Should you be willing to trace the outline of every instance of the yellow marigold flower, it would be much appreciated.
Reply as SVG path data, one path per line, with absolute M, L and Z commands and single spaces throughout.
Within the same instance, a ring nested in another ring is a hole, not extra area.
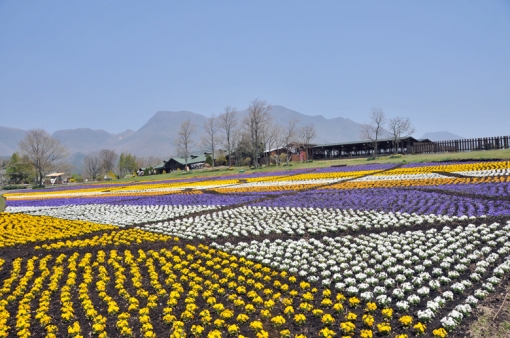
M 353 321 L 357 319 L 357 315 L 351 312 L 349 312 L 345 315 L 345 319 L 350 320 L 348 321 Z
M 249 313 L 251 313 L 255 311 L 255 308 L 253 304 L 247 304 L 245 307 L 245 311 Z
M 207 338 L 221 338 L 222 336 L 222 335 L 221 331 L 217 330 L 213 330 L 208 333 Z M 184 335 L 183 337 L 185 337 Z
M 399 318 L 399 322 L 405 327 L 409 327 L 413 322 L 413 318 L 410 316 L 406 315 Z
M 371 338 L 373 337 L 373 333 L 372 330 L 368 330 L 364 329 L 366 330 L 361 330 L 360 333 L 360 338 Z
M 389 323 L 379 323 L 381 324 L 377 324 L 377 328 L 380 333 L 384 335 L 386 335 L 390 333 L 391 331 L 391 327 Z
M 324 311 L 320 309 L 314 309 L 313 311 L 312 309 L 312 314 L 318 317 L 321 317 L 323 315 Z
M 229 319 L 233 317 L 234 316 L 234 312 L 231 310 L 227 309 L 225 310 L 220 313 L 220 317 L 223 319 Z
M 336 303 L 333 305 L 333 309 L 338 312 L 340 312 L 344 310 L 344 308 L 342 304 L 340 303 Z
M 285 318 L 281 316 L 277 316 L 272 318 L 271 317 L 271 322 L 275 327 L 279 327 L 285 324 L 286 322 Z
M 335 320 L 330 314 L 326 314 L 322 316 L 321 322 L 325 325 L 330 325 L 334 324 Z
M 245 314 L 239 314 L 236 319 L 237 322 L 242 323 L 243 323 L 249 320 L 249 317 Z
M 436 329 L 432 332 L 435 338 L 444 338 L 448 335 L 447 331 L 443 328 L 438 328 L 440 329 Z
M 235 334 L 237 334 L 239 331 L 239 326 L 235 324 L 231 325 L 230 324 L 227 328 L 228 333 L 232 335 Z
M 362 320 L 364 324 L 370 327 L 372 327 L 375 321 L 373 316 L 369 314 L 365 314 L 362 316 Z
M 260 313 L 263 318 L 267 318 L 271 317 L 271 313 L 270 311 L 266 309 L 262 309 L 260 312 Z
M 331 338 L 337 334 L 333 331 L 327 328 L 323 328 L 323 329 L 319 331 L 319 336 L 322 337 L 327 338 Z
M 420 322 L 417 323 L 417 324 L 413 326 L 414 329 L 418 335 L 424 334 L 427 326 Z
M 394 337 L 396 338 L 408 338 L 408 335 L 406 334 L 399 334 Z
M 333 304 L 332 300 L 328 298 L 324 298 L 321 302 L 321 306 L 325 307 L 329 307 Z
M 294 317 L 294 322 L 295 320 L 296 324 L 301 325 L 305 323 L 306 321 L 306 316 L 303 314 L 296 314 Z
M 215 320 L 214 320 L 213 324 L 217 327 L 219 328 L 224 326 L 225 325 L 225 321 L 221 319 L 217 319 Z
M 393 315 L 393 309 L 389 308 L 386 308 L 381 311 L 381 312 L 384 318 L 387 319 L 391 319 Z
M 260 330 L 258 333 L 257 331 L 256 338 L 269 338 L 269 336 L 268 332 L 264 330 Z
M 249 324 L 249 327 L 255 331 L 259 331 L 263 329 L 263 324 L 259 321 L 254 321 Z
M 281 338 L 291 338 L 291 334 L 290 330 L 286 329 L 279 332 Z
M 377 306 L 375 302 L 367 302 L 366 305 L 365 311 L 370 312 L 372 312 L 376 310 L 377 308 Z
M 340 323 L 340 328 L 344 333 L 349 334 L 355 333 L 354 332 L 356 328 L 355 324 L 354 324 L 351 322 L 344 322 Z
M 299 284 L 301 288 L 301 289 L 305 290 L 309 288 L 310 288 L 310 284 L 307 282 L 303 281 Z
M 343 294 L 339 293 L 338 295 L 337 293 L 336 300 L 340 302 L 344 302 L 346 299 L 346 298 Z
M 360 304 L 360 300 L 356 297 L 351 297 L 350 299 L 349 297 L 349 302 L 350 306 L 355 308 Z

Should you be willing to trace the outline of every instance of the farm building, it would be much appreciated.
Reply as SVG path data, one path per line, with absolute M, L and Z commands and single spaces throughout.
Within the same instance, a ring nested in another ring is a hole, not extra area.
M 178 169 L 185 170 L 186 159 L 182 157 L 174 157 L 154 167 L 154 168 L 159 175 L 164 171 L 168 173 L 169 172 L 174 171 Z M 206 161 L 207 153 L 199 155 L 190 155 L 187 160 L 188 167 L 191 169 L 202 168 Z

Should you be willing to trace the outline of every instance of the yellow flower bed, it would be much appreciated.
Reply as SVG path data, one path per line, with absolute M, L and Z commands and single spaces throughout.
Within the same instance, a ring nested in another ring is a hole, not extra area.
M 377 174 L 373 176 L 382 175 L 387 175 L 420 174 L 436 172 L 448 172 L 471 171 L 485 170 L 508 169 L 509 167 L 509 162 L 503 161 L 499 161 L 497 162 L 485 162 L 453 164 L 433 165 L 429 165 L 417 167 L 409 168 L 398 168 L 390 170 L 381 174 Z
M 369 171 L 363 171 L 341 172 L 335 172 L 313 173 L 308 173 L 296 175 L 288 177 L 281 177 L 274 180 L 275 181 L 283 181 L 306 180 L 329 179 L 351 178 L 358 177 L 375 174 L 380 170 L 371 170 Z
M 124 196 L 151 196 L 156 195 L 179 194 L 199 194 L 203 193 L 199 190 L 184 191 L 180 190 L 146 191 L 142 190 L 128 191 L 105 189 L 104 188 L 100 190 L 63 190 L 62 192 L 54 193 L 49 191 L 45 192 L 34 192 L 22 194 L 17 193 L 11 194 L 5 194 L 4 197 L 8 200 L 21 200 L 25 199 L 34 200 L 64 198 L 96 198 L 105 196 L 109 197 Z
M 78 337 L 93 334 L 98 337 L 117 336 L 155 337 L 154 327 L 156 322 L 168 326 L 168 331 L 179 336 L 230 334 L 253 336 L 266 336 L 273 326 L 286 337 L 294 336 L 299 333 L 293 323 L 305 325 L 308 319 L 317 316 L 322 324 L 320 331 L 323 337 L 331 337 L 337 324 L 335 318 L 339 318 L 332 305 L 322 306 L 321 301 L 325 299 L 335 299 L 341 303 L 347 300 L 342 294 L 328 290 L 321 292 L 286 272 L 279 272 L 252 261 L 201 245 L 181 247 L 175 246 L 156 250 L 135 249 L 120 251 L 68 252 L 59 256 L 47 255 L 42 257 L 20 258 L 11 263 L 3 286 L 0 290 L 0 298 L 8 301 L 0 303 L 0 313 L 4 318 L 17 317 L 16 327 L 3 327 L 3 336 L 31 334 L 29 323 L 35 319 L 44 327 L 49 337 L 68 335 Z M 126 230 L 113 232 L 111 240 L 121 233 L 132 241 L 136 236 L 144 236 L 141 232 Z M 27 312 L 26 305 L 30 300 L 38 306 Z M 17 311 L 10 314 L 6 309 L 6 304 L 12 304 Z M 343 331 L 354 330 L 353 322 L 344 325 Z M 111 317 L 116 326 L 107 327 L 106 320 Z M 305 299 L 308 303 L 304 311 L 298 307 Z M 170 237 L 147 237 L 148 240 L 170 239 Z M 348 321 L 356 321 L 355 315 L 345 316 Z M 82 242 L 74 241 L 67 247 L 72 247 Z M 242 332 L 241 325 L 249 328 L 247 332 Z M 50 307 L 57 310 L 56 315 L 49 311 Z M 292 311 L 283 311 L 290 307 Z
M 396 188 L 420 186 L 437 186 L 451 184 L 470 184 L 510 182 L 510 176 L 494 176 L 492 177 L 482 177 L 458 178 L 454 177 L 444 178 L 422 179 L 402 180 L 368 181 L 356 182 L 352 181 L 346 182 L 341 182 L 331 185 L 319 188 L 320 190 L 335 189 L 356 189 L 379 188 Z
M 295 184 L 291 185 L 286 185 L 276 186 L 278 185 L 270 186 L 258 186 L 244 187 L 241 185 L 238 187 L 222 188 L 210 189 L 219 193 L 237 193 L 260 192 L 265 192 L 288 191 L 294 191 L 313 188 L 321 186 L 323 184 Z
M 71 221 L 45 216 L 33 216 L 21 214 L 0 213 L 0 247 L 12 246 L 14 245 L 40 241 L 67 238 L 101 230 L 110 230 L 118 228 L 110 225 L 105 225 L 83 221 Z
M 116 230 L 89 238 L 85 239 L 60 241 L 35 247 L 36 250 L 41 249 L 45 249 L 49 250 L 63 248 L 69 248 L 90 247 L 112 245 L 123 245 L 140 244 L 143 242 L 157 242 L 178 241 L 178 238 L 161 234 L 158 234 L 138 229 L 127 229 L 125 230 Z

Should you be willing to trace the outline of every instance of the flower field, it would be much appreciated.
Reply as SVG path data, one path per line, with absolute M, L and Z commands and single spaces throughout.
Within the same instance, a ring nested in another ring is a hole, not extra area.
M 6 194 L 6 212 L 0 214 L 0 337 L 364 337 L 462 337 L 476 307 L 508 281 L 510 276 L 510 169 L 508 161 L 454 163 L 380 164 L 243 174 L 215 177 L 120 183 L 106 183 Z

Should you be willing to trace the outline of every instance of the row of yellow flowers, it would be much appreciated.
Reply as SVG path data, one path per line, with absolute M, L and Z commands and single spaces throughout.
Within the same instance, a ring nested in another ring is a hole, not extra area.
M 440 178 L 414 179 L 402 180 L 397 179 L 393 180 L 369 181 L 365 181 L 355 182 L 357 181 L 342 182 L 322 187 L 318 189 L 322 189 L 327 190 L 344 189 L 348 190 L 353 189 L 384 188 L 400 188 L 405 187 L 428 186 L 438 186 L 450 184 L 470 184 L 493 183 L 497 183 L 510 182 L 510 176 L 495 176 L 491 177 L 481 177 L 459 178 L 456 177 Z
M 172 337 L 221 337 L 225 334 L 241 337 L 247 336 L 266 337 L 276 334 L 281 337 L 305 337 L 300 331 L 310 322 L 323 324 L 317 334 L 322 337 L 351 336 L 371 337 L 376 334 L 391 334 L 396 324 L 408 328 L 409 333 L 426 333 L 426 326 L 417 322 L 408 314 L 395 315 L 392 308 L 379 308 L 373 301 L 363 304 L 358 298 L 345 296 L 341 293 L 327 289 L 320 290 L 288 273 L 275 271 L 260 264 L 200 245 L 196 247 L 188 245 L 184 248 L 175 245 L 172 249 L 125 251 L 121 254 L 115 250 L 81 254 L 76 252 L 69 255 L 62 254 L 54 259 L 50 254 L 41 258 L 33 257 L 26 261 L 24 276 L 22 272 L 23 258 L 13 260 L 10 274 L 0 291 L 0 324 L 7 322 L 11 315 L 6 305 L 18 301 L 16 319 L 16 335 L 23 337 L 30 337 L 31 302 L 36 301 L 39 305 L 34 316 L 50 337 L 62 336 L 60 320 L 67 323 L 67 335 L 79 338 L 92 334 L 104 338 L 113 329 L 106 326 L 107 318 L 115 317 L 116 334 L 125 337 L 155 337 L 154 321 L 166 323 Z M 77 305 L 81 308 L 91 326 L 79 326 L 83 319 L 78 317 Z M 49 310 L 57 301 L 60 308 L 60 315 L 56 319 L 49 314 Z M 0 325 L 0 337 L 9 337 L 10 328 Z M 65 277 L 65 281 L 57 299 L 59 281 Z M 78 280 L 78 304 L 73 300 Z M 11 285 L 19 281 L 14 291 Z M 243 331 L 245 327 L 249 327 L 251 332 Z M 37 260 L 39 264 L 38 273 L 36 267 Z
M 100 235 L 96 235 L 89 238 L 81 239 L 69 239 L 65 241 L 58 241 L 51 243 L 42 244 L 35 247 L 36 250 L 44 249 L 47 250 L 56 250 L 62 248 L 79 248 L 94 247 L 98 246 L 102 247 L 110 245 L 118 246 L 123 245 L 140 244 L 146 242 L 167 242 L 172 241 L 176 242 L 180 240 L 176 237 L 174 237 L 150 232 L 139 229 L 127 229 L 123 230 L 115 230 L 104 233 Z
M 415 174 L 420 174 L 436 172 L 455 172 L 472 171 L 491 170 L 495 170 L 510 169 L 510 162 L 506 161 L 486 161 L 488 162 L 478 161 L 480 162 L 468 163 L 440 164 L 436 165 L 432 165 L 428 164 L 423 166 L 409 167 L 402 167 L 393 169 L 378 175 L 392 175 Z
M 67 191 L 68 195 L 60 194 L 53 194 L 49 192 L 44 192 L 10 195 L 5 194 L 4 197 L 8 200 L 36 200 L 57 199 L 64 198 L 69 199 L 78 198 L 82 199 L 86 198 L 95 199 L 99 197 L 117 197 L 140 196 L 154 196 L 176 194 L 202 194 L 201 190 L 192 190 L 188 191 L 178 190 L 158 190 L 154 191 L 144 190 L 117 192 L 108 191 L 104 190 L 103 192 L 94 192 L 88 193 Z
M 53 240 L 73 237 L 97 231 L 117 229 L 117 227 L 89 222 L 83 221 L 74 221 L 66 220 L 45 216 L 34 216 L 18 213 L 14 214 L 6 213 L 0 213 L 0 248 L 15 245 L 47 240 Z

